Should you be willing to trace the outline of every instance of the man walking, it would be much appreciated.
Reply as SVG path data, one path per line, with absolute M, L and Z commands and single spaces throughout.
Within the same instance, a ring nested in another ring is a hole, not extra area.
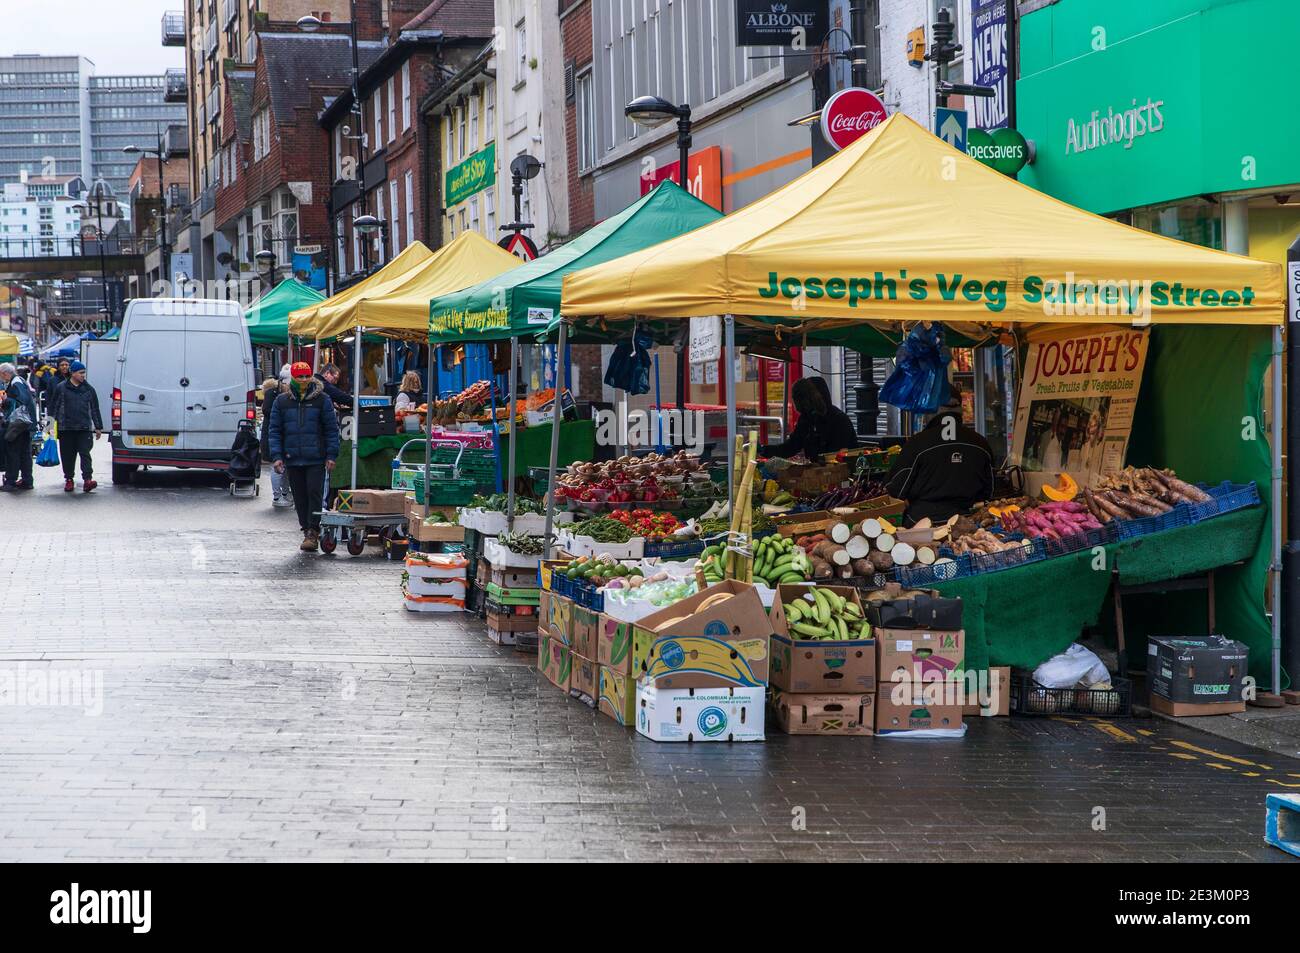
M 38 413 L 32 393 L 26 382 L 17 375 L 15 365 L 7 362 L 0 365 L 0 389 L 5 393 L 0 408 L 0 418 L 4 419 L 0 431 L 0 442 L 3 446 L 5 477 L 3 489 L 17 491 L 33 489 L 32 468 L 32 438 L 37 426 Z
M 311 366 L 303 361 L 292 365 L 289 391 L 278 395 L 272 406 L 268 438 L 270 453 L 276 473 L 287 473 L 303 537 L 299 550 L 314 553 L 319 547 L 320 512 L 323 506 L 326 473 L 333 470 L 340 448 L 339 427 L 333 404 L 327 395 L 322 381 L 312 376 Z
M 81 361 L 72 361 L 68 380 L 54 391 L 48 413 L 57 423 L 59 448 L 65 479 L 64 492 L 73 492 L 75 468 L 79 456 L 84 492 L 89 493 L 98 486 L 93 476 L 91 453 L 95 440 L 102 436 L 103 426 L 97 393 L 86 379 L 86 367 Z

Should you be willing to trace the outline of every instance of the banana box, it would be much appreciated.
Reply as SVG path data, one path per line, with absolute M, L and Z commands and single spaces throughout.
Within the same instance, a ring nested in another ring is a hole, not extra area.
M 616 619 L 602 613 L 599 618 L 597 629 L 597 647 L 596 658 L 602 666 L 627 674 L 631 671 L 633 632 L 633 624 Z
M 773 687 L 796 693 L 868 693 L 876 691 L 877 647 L 856 588 L 849 586 L 812 586 L 791 584 L 778 586 L 771 613 L 773 631 L 770 666 L 770 682 Z M 816 638 L 815 635 L 831 635 L 835 638 Z
M 903 675 L 916 682 L 953 680 L 957 677 L 964 661 L 965 630 L 948 631 L 878 628 L 874 630 L 878 648 L 877 677 L 883 688 L 885 683 L 899 680 L 898 676 Z
M 761 687 L 662 688 L 644 680 L 637 684 L 636 725 L 638 733 L 656 741 L 714 742 L 731 741 L 764 741 L 765 689 Z
M 539 595 L 538 614 L 538 628 L 544 632 L 549 629 L 551 610 L 551 601 L 553 594 L 548 590 L 543 589 Z
M 918 731 L 947 730 L 956 731 L 961 729 L 963 724 L 962 703 L 953 690 L 954 683 L 950 681 L 931 682 L 924 685 L 908 680 L 896 683 L 882 682 L 876 696 L 875 713 L 875 735 L 901 734 Z
M 557 687 L 567 693 L 569 689 L 573 664 L 573 657 L 570 647 L 549 633 L 540 634 L 538 642 L 538 669 Z
M 573 627 L 572 629 L 573 611 L 576 607 L 572 600 L 551 592 L 547 614 L 543 617 L 548 633 L 565 645 L 572 644 Z
M 632 727 L 635 721 L 637 688 L 636 681 L 629 672 L 601 664 L 600 669 L 600 691 L 598 707 L 601 712 L 625 727 Z
M 575 653 L 592 660 L 597 659 L 597 635 L 599 630 L 600 614 L 590 609 L 580 606 L 574 605 L 571 611 L 572 615 L 571 635 L 570 642 Z
M 850 735 L 872 735 L 874 731 L 875 710 L 874 706 L 875 696 L 869 693 L 855 694 L 792 694 L 777 690 L 772 693 L 771 705 L 779 728 L 787 734 Z
M 569 684 L 569 694 L 593 708 L 597 706 L 600 690 L 600 667 L 598 663 L 573 651 L 572 656 L 571 674 Z
M 635 622 L 633 637 L 633 672 L 639 680 L 661 689 L 714 688 L 732 686 L 751 688 L 767 685 L 771 624 L 758 592 L 752 585 L 735 581 L 724 581 Z

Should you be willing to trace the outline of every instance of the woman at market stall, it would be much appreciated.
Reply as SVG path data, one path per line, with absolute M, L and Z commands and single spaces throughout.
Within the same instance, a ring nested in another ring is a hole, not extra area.
M 993 489 L 993 456 L 990 446 L 983 436 L 963 423 L 960 392 L 953 390 L 947 403 L 930 418 L 925 428 L 906 442 L 888 477 L 887 484 L 890 494 L 905 501 L 904 524 L 910 527 L 923 518 L 939 523 L 968 510 L 977 502 L 989 499 Z
M 799 418 L 787 441 L 766 448 L 766 456 L 790 458 L 801 454 L 811 460 L 819 456 L 857 447 L 856 431 L 849 416 L 834 404 L 826 381 L 820 377 L 805 377 L 796 382 L 791 391 L 791 397 Z
M 424 394 L 422 381 L 418 373 L 414 371 L 406 371 L 402 378 L 400 389 L 395 402 L 395 411 L 413 410 L 418 407 L 423 401 Z

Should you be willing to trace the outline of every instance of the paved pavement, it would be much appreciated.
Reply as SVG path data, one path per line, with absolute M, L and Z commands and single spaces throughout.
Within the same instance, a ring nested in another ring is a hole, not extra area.
M 292 511 L 271 511 L 267 489 L 258 500 L 232 500 L 212 477 L 165 471 L 147 476 L 140 486 L 64 495 L 46 470 L 35 493 L 0 497 L 0 598 L 8 623 L 0 650 L 0 678 L 19 679 L 31 703 L 40 688 L 85 689 L 79 705 L 17 704 L 12 683 L 0 715 L 0 859 L 161 859 L 966 860 L 1175 860 L 1288 861 L 1261 843 L 1264 794 L 1300 788 L 1300 762 L 1159 720 L 982 719 L 959 741 L 787 737 L 773 732 L 765 744 L 655 745 L 560 694 L 536 674 L 529 656 L 488 643 L 474 619 L 411 616 L 399 605 L 399 567 L 374 556 L 300 556 Z

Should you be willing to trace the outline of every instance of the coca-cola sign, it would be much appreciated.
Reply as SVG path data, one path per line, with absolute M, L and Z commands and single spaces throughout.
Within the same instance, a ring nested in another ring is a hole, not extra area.
M 887 115 L 886 106 L 880 98 L 869 90 L 858 88 L 847 88 L 833 95 L 824 106 L 821 115 L 821 129 L 823 137 L 837 150 L 841 150 L 884 121 Z

